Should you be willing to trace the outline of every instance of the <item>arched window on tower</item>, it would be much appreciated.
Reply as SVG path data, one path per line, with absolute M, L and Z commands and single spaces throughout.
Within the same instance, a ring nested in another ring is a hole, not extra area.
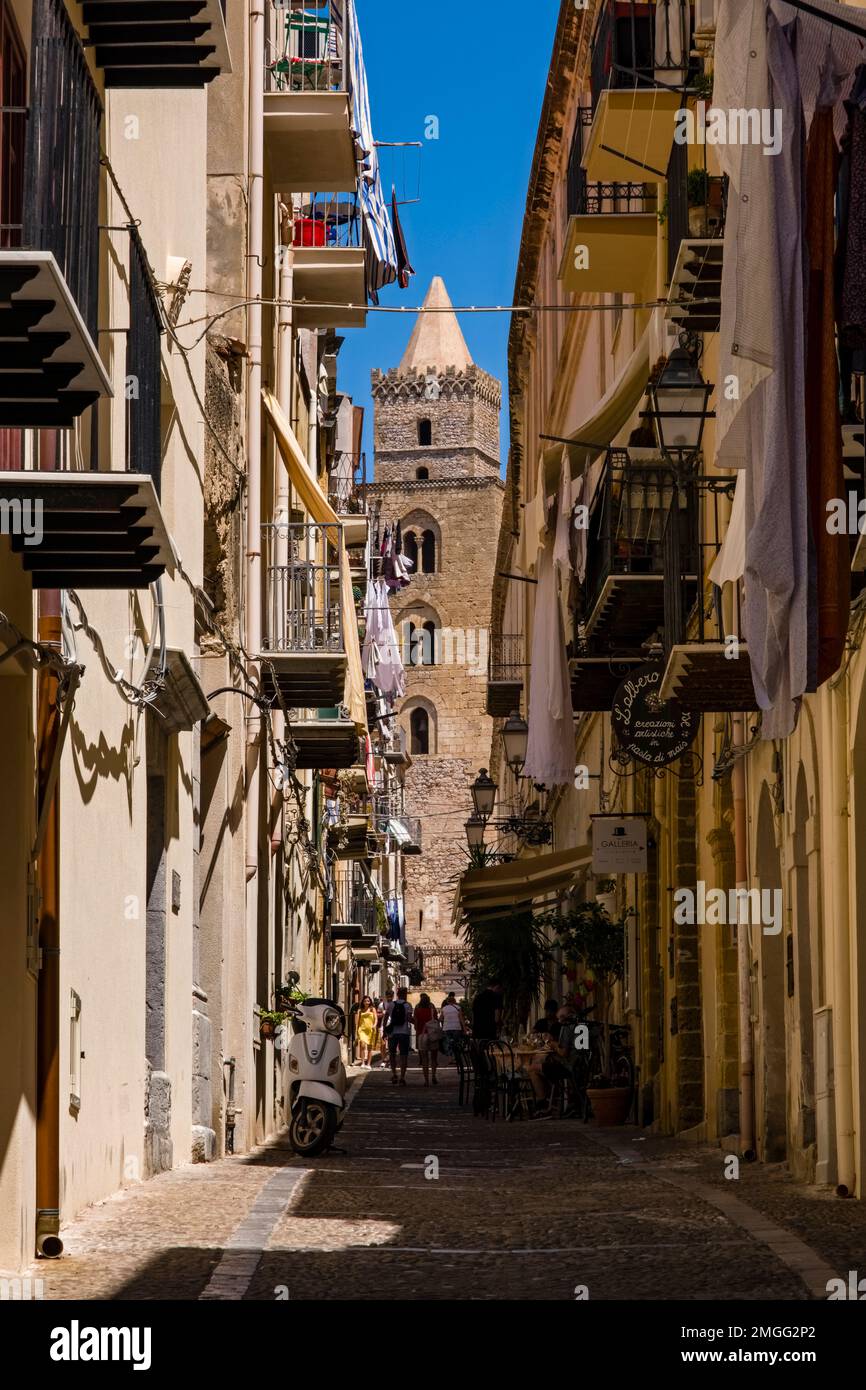
M 432 620 L 428 620 L 421 626 L 410 620 L 404 628 L 404 645 L 402 657 L 404 665 L 419 666 L 430 666 L 436 664 L 436 625 Z
M 426 756 L 429 752 L 429 718 L 425 709 L 419 707 L 412 710 L 410 716 L 410 755 L 415 756 Z
M 406 559 L 411 562 L 414 571 L 417 572 L 418 566 L 418 544 L 416 534 L 410 530 L 403 536 L 403 548 Z
M 418 426 L 418 443 L 422 446 L 430 446 L 432 443 L 432 424 L 429 418 L 419 419 Z
M 419 466 L 416 470 L 416 480 L 429 480 L 429 471 L 427 467 Z
M 434 532 L 428 529 L 423 532 L 421 538 L 421 570 L 425 573 L 436 573 L 436 544 Z

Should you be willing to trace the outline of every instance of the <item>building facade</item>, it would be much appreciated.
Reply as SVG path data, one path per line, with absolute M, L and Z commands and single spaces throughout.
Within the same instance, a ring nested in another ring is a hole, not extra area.
M 399 714 L 413 762 L 405 781 L 414 807 L 423 818 L 425 849 L 423 858 L 407 860 L 405 898 L 408 940 L 425 952 L 427 985 L 449 968 L 451 905 L 458 876 L 465 864 L 465 821 L 472 808 L 467 786 L 489 755 L 491 722 L 486 709 L 491 590 L 503 494 L 499 458 L 500 384 L 473 362 L 441 278 L 432 283 L 409 344 L 397 369 L 373 372 L 375 475 L 371 493 L 380 529 L 401 527 L 403 549 L 413 566 L 410 586 L 392 596 L 391 607 L 403 650 L 407 687 Z
M 863 792 L 861 537 L 852 533 L 829 542 L 845 643 L 802 694 L 793 733 L 778 726 L 743 634 L 744 586 L 756 582 L 731 555 L 744 536 L 736 507 L 737 474 L 717 451 L 739 378 L 724 356 L 728 257 L 749 247 L 730 212 L 738 193 L 721 151 L 698 136 L 697 102 L 728 104 L 713 72 L 719 43 L 727 45 L 725 74 L 746 64 L 723 8 L 710 3 L 621 6 L 598 0 L 582 11 L 562 3 L 531 175 L 513 302 L 560 306 L 560 312 L 515 317 L 509 343 L 510 461 L 493 599 L 493 640 L 522 641 L 528 666 L 522 695 L 531 748 L 540 735 L 559 766 L 546 801 L 556 853 L 570 852 L 572 863 L 534 907 L 560 909 L 601 897 L 624 933 L 625 966 L 616 994 L 617 1016 L 629 1026 L 637 1081 L 633 1120 L 661 1132 L 717 1142 L 727 1151 L 787 1164 L 794 1175 L 863 1196 L 866 1144 L 863 969 L 866 923 L 862 876 Z M 662 696 L 696 720 L 688 754 L 658 769 L 623 757 L 612 719 L 619 686 L 641 666 L 650 666 Z M 592 873 L 593 816 L 634 815 L 647 825 L 647 865 L 641 874 Z M 844 371 L 845 414 L 831 424 L 834 487 L 859 499 L 863 473 L 863 381 Z M 697 451 L 674 447 L 655 387 L 672 358 L 697 393 L 674 406 L 702 419 Z M 540 665 L 536 633 L 556 629 L 553 604 L 562 615 L 554 667 L 570 685 L 573 723 L 564 731 L 547 698 L 550 664 Z M 542 583 L 559 515 L 566 514 L 571 558 L 543 596 Z M 489 761 L 502 806 L 517 795 L 496 724 Z M 806 545 L 780 523 L 763 552 L 805 565 Z M 575 988 L 555 956 L 543 987 L 557 995 Z M 791 412 L 813 410 L 817 376 L 809 374 Z M 673 137 L 683 89 L 691 119 L 683 144 Z M 534 868 L 540 855 L 523 841 L 504 846 Z M 774 486 L 788 488 L 803 456 L 795 452 Z M 820 246 L 807 197 L 803 241 Z M 626 34 L 632 24 L 646 39 L 637 59 Z M 715 911 L 681 910 L 714 892 Z M 826 529 L 820 507 L 811 534 Z
M 0 820 L 0 1036 L 9 1062 L 0 1095 L 0 1269 L 16 1272 L 38 1254 L 61 1256 L 63 1224 L 88 1204 L 176 1165 L 248 1151 L 286 1123 L 285 1002 L 293 991 L 334 997 L 347 1011 L 347 1057 L 351 1055 L 353 1002 L 408 978 L 404 938 L 387 932 L 386 902 L 402 884 L 401 833 L 377 817 L 375 798 L 401 799 L 407 757 L 395 742 L 393 717 L 368 727 L 367 702 L 378 700 L 374 669 L 364 681 L 359 653 L 370 538 L 356 415 L 338 380 L 339 328 L 365 323 L 365 287 L 397 278 L 393 233 L 380 191 L 355 6 L 347 0 L 306 11 L 210 1 L 157 38 L 113 4 L 92 15 L 66 0 L 1 0 L 0 42 L 4 113 L 0 122 L 0 352 L 5 363 L 0 401 L 0 703 L 4 797 Z

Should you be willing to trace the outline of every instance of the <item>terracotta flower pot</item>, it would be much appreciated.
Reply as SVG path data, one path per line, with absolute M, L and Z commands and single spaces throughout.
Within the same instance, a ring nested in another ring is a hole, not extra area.
M 624 1124 L 631 1105 L 632 1092 L 629 1087 L 611 1087 L 599 1088 L 589 1087 L 586 1093 L 592 1107 L 593 1122 L 596 1126 L 605 1127 Z
M 260 1036 L 264 1038 L 274 1037 L 275 1029 L 274 1023 L 270 1020 L 262 1020 L 260 1023 Z

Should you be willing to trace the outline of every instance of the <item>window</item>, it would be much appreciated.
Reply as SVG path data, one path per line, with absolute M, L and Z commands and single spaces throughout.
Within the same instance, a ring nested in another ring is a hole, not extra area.
M 420 446 L 430 446 L 432 443 L 432 425 L 430 419 L 421 419 L 418 423 L 418 441 Z
M 403 536 L 403 551 L 406 558 L 412 565 L 415 572 L 417 572 L 418 566 L 418 549 L 417 538 L 414 532 L 410 531 Z
M 436 573 L 436 543 L 434 533 L 430 530 L 425 530 L 421 537 L 421 570 L 425 573 Z
M 436 650 L 436 627 L 432 621 L 426 621 L 421 628 L 411 621 L 408 624 L 408 651 L 404 651 L 404 665 L 409 664 L 413 666 L 430 666 L 435 664 Z
M 429 718 L 427 712 L 421 708 L 417 708 L 411 711 L 410 720 L 410 753 L 414 756 L 426 756 L 429 752 Z
M 416 469 L 416 480 L 429 480 L 429 469 L 423 466 L 421 466 Z
M 27 106 L 26 61 L 11 10 L 5 0 L 0 0 L 0 248 L 20 246 L 23 199 L 23 176 L 26 118 L 23 112 L 9 109 Z M 24 435 L 21 429 L 0 429 L 0 470 L 22 469 L 24 465 L 23 454 Z

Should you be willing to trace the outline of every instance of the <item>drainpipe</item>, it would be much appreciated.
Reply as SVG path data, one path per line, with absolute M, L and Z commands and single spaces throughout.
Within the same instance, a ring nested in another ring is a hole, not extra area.
M 829 692 L 833 769 L 832 791 L 838 861 L 833 880 L 838 887 L 835 908 L 835 930 L 833 936 L 833 1067 L 835 1098 L 837 1165 L 837 1196 L 854 1196 L 856 1180 L 854 1140 L 854 1113 L 852 1060 L 851 963 L 850 959 L 849 844 L 850 820 L 848 798 L 848 691 L 847 680 L 843 679 L 835 690 Z
M 751 948 L 748 922 L 739 922 L 737 934 L 739 1067 L 739 1114 L 740 1148 L 742 1156 L 750 1161 L 755 1158 L 754 1065 L 754 1043 L 751 1015 Z M 732 771 L 732 789 L 734 818 L 735 876 L 739 903 L 739 891 L 748 889 L 748 869 L 745 762 L 742 756 L 735 759 Z M 744 747 L 744 715 L 736 712 L 732 717 L 732 740 L 735 751 Z
M 61 714 L 57 702 L 59 684 L 57 670 L 44 666 L 37 674 L 38 815 L 42 833 L 36 865 L 36 881 L 38 897 L 38 943 L 40 958 L 37 989 L 36 1240 L 36 1254 L 56 1259 L 64 1250 L 60 1236 L 60 968 L 58 787 L 54 781 L 57 748 L 61 725 Z M 61 648 L 60 590 L 45 590 L 40 596 L 38 640 Z
M 247 275 L 247 340 L 249 363 L 247 382 L 247 500 L 246 555 L 247 601 L 246 606 L 246 649 L 253 658 L 261 651 L 262 567 L 261 498 L 262 352 L 263 220 L 263 106 L 265 49 L 265 10 L 260 6 L 250 11 L 250 81 L 249 192 Z M 259 756 L 261 737 L 261 712 L 252 704 L 247 717 L 247 755 L 248 773 L 246 839 L 246 878 L 249 885 L 256 877 L 258 869 Z M 248 892 L 248 943 L 256 939 L 257 893 L 254 885 Z M 259 673 L 254 666 L 250 673 L 255 680 Z

